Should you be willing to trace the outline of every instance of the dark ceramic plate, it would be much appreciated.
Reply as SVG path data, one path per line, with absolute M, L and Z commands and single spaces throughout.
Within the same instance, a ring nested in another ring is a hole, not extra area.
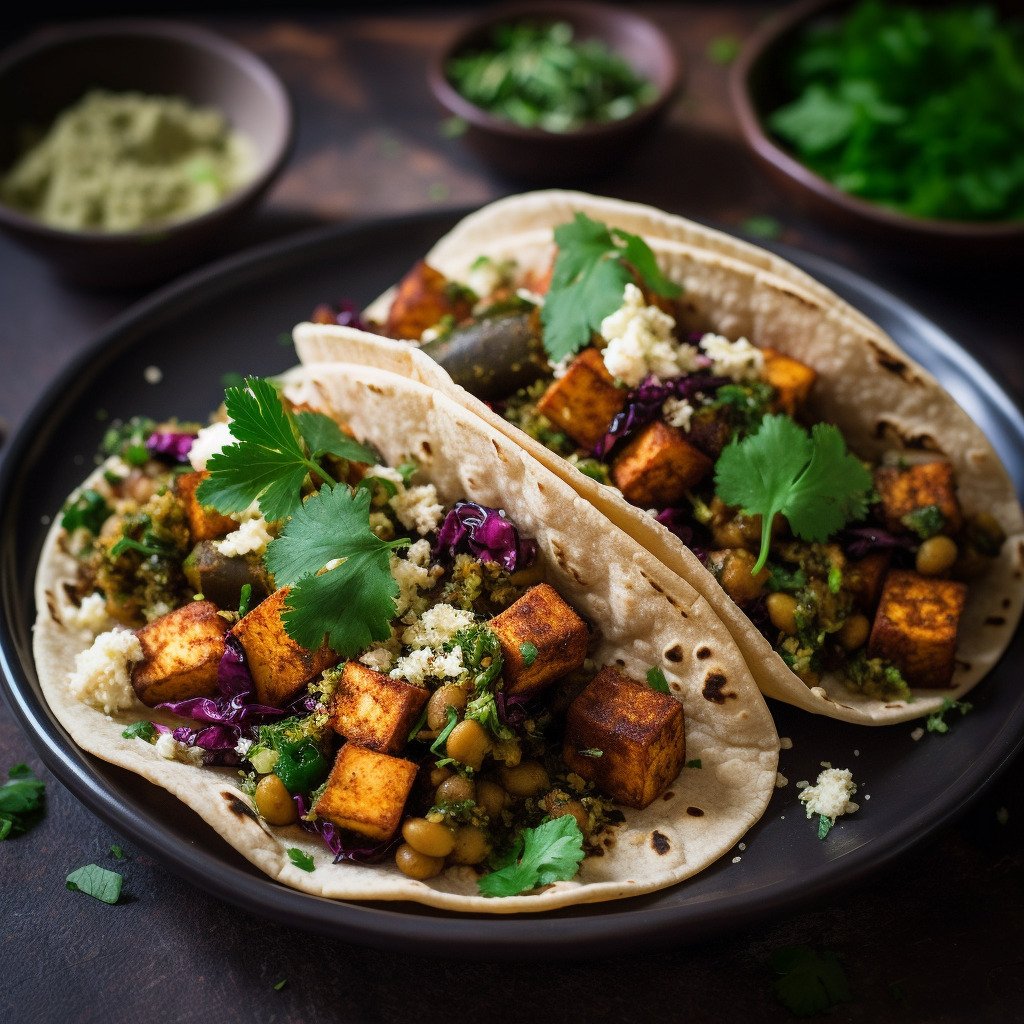
M 401 275 L 455 219 L 453 213 L 430 214 L 321 231 L 222 263 L 166 289 L 120 318 L 44 397 L 7 452 L 0 477 L 0 642 L 8 700 L 48 767 L 93 811 L 171 869 L 220 898 L 292 925 L 382 947 L 492 959 L 585 957 L 694 939 L 816 900 L 883 867 L 960 812 L 1016 754 L 1024 728 L 1024 692 L 1018 684 L 1024 653 L 1024 633 L 1019 631 L 1003 660 L 971 697 L 974 713 L 958 719 L 950 735 L 911 739 L 914 722 L 881 729 L 855 727 L 773 705 L 780 734 L 794 739 L 779 766 L 791 784 L 776 791 L 767 813 L 739 848 L 690 881 L 648 896 L 515 918 L 449 914 L 413 905 L 335 903 L 290 890 L 259 874 L 190 811 L 157 787 L 79 751 L 50 713 L 41 696 L 31 659 L 32 580 L 47 521 L 85 474 L 103 429 L 97 410 L 119 417 L 137 413 L 203 418 L 221 397 L 221 375 L 231 372 L 274 373 L 293 362 L 293 351 L 281 338 L 319 302 L 347 296 L 364 303 Z M 1024 492 L 1024 417 L 983 368 L 944 333 L 901 301 L 848 271 L 803 253 L 784 253 L 883 325 L 911 355 L 930 368 L 983 427 Z M 797 801 L 796 780 L 815 778 L 822 760 L 854 769 L 862 810 L 840 822 L 823 843 Z M 163 370 L 160 384 L 148 384 L 143 373 L 152 365 Z

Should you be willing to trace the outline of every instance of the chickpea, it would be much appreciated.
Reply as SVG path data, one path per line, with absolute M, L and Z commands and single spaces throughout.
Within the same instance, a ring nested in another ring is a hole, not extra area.
M 455 844 L 455 833 L 443 823 L 430 821 L 424 818 L 408 818 L 402 826 L 402 835 L 408 845 L 421 854 L 434 858 L 443 858 L 453 851 Z
M 533 761 L 528 761 L 514 767 L 503 767 L 499 772 L 499 778 L 503 787 L 514 797 L 523 798 L 533 796 L 542 791 L 550 788 L 550 780 L 547 772 L 541 763 Z
M 444 866 L 443 858 L 429 856 L 418 851 L 406 842 L 400 846 L 396 852 L 395 857 L 396 865 L 402 873 L 409 877 L 420 880 L 431 878 L 439 874 Z
M 155 494 L 157 487 L 156 481 L 147 475 L 140 469 L 134 467 L 124 482 L 123 487 L 125 495 L 141 504 L 145 503 Z
M 485 756 L 491 748 L 491 740 L 485 729 L 475 720 L 464 720 L 455 726 L 446 741 L 446 755 L 474 770 L 479 770 Z
M 956 543 L 948 537 L 941 535 L 937 535 L 922 542 L 917 553 L 915 563 L 917 571 L 923 575 L 936 576 L 948 571 L 957 560 L 958 550 Z
M 837 635 L 840 646 L 846 651 L 851 652 L 863 647 L 866 643 L 870 635 L 871 625 L 867 617 L 861 614 L 855 614 L 846 619 Z
M 571 800 L 566 802 L 553 803 L 549 809 L 549 814 L 553 818 L 569 815 L 574 817 L 583 835 L 587 836 L 589 829 L 589 814 L 583 804 L 577 800 Z
M 474 781 L 463 776 L 455 774 L 443 781 L 437 788 L 435 795 L 436 803 L 456 803 L 471 800 L 475 801 L 476 793 L 476 785 Z
M 476 784 L 477 791 L 476 796 L 476 803 L 492 820 L 500 816 L 508 801 L 508 795 L 498 783 L 488 780 L 478 780 Z
M 769 572 L 765 566 L 757 575 L 752 575 L 751 571 L 756 562 L 755 556 L 743 548 L 731 548 L 713 552 L 710 556 L 713 564 L 720 566 L 718 577 L 722 587 L 734 601 L 742 604 L 753 600 L 760 596 L 769 577 Z
M 797 631 L 797 625 L 795 615 L 798 602 L 792 595 L 780 592 L 770 593 L 766 599 L 766 605 L 770 620 L 775 627 L 789 635 L 794 635 Z
M 286 825 L 294 823 L 298 818 L 298 812 L 295 803 L 281 779 L 276 774 L 268 774 L 261 779 L 257 785 L 254 798 L 257 810 L 267 823 L 273 825 Z
M 430 770 L 430 783 L 435 789 L 444 781 L 452 776 L 453 772 L 446 766 L 439 766 L 435 765 Z
M 468 698 L 466 690 L 459 686 L 452 684 L 447 684 L 438 688 L 430 697 L 427 704 L 427 727 L 434 732 L 439 732 L 446 726 L 448 719 L 447 709 L 452 706 L 459 714 L 464 710 Z
M 465 825 L 458 828 L 455 835 L 454 848 L 450 856 L 451 864 L 472 865 L 481 863 L 491 853 L 491 845 L 485 833 L 475 826 Z

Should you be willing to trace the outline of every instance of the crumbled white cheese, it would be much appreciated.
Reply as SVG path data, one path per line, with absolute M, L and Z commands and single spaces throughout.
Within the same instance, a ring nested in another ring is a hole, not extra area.
M 394 468 L 378 464 L 368 469 L 363 477 L 386 480 L 394 484 L 399 491 L 404 490 L 405 486 L 405 482 L 403 476 Z
M 117 455 L 114 455 L 107 458 L 103 463 L 104 474 L 120 478 L 125 479 L 131 474 L 132 468 L 124 459 Z
M 423 537 L 436 529 L 442 517 L 443 507 L 439 501 L 436 488 L 432 483 L 408 488 L 400 488 L 396 494 L 389 499 L 389 505 L 395 512 L 403 526 L 409 529 L 414 529 Z
M 201 765 L 203 752 L 201 748 L 190 746 L 179 741 L 170 733 L 161 733 L 154 744 L 156 752 L 161 758 L 170 761 L 178 761 L 186 764 Z
M 781 773 L 777 771 L 776 776 L 775 784 L 776 788 L 785 788 L 788 784 L 788 779 Z
M 764 363 L 763 352 L 754 346 L 744 337 L 733 342 L 723 336 L 713 333 L 707 333 L 700 340 L 700 347 L 711 361 L 711 373 L 716 376 L 725 376 L 740 381 L 755 379 L 761 375 Z
M 670 397 L 663 402 L 662 413 L 666 423 L 685 432 L 689 431 L 692 417 L 695 411 L 694 407 L 685 399 Z
M 145 367 L 143 374 L 144 380 L 151 385 L 159 384 L 163 378 L 163 371 L 155 365 Z
M 124 629 L 115 629 L 98 635 L 91 647 L 76 656 L 75 670 L 70 675 L 68 684 L 71 695 L 76 699 L 95 707 L 108 714 L 135 706 L 136 696 L 130 680 L 130 666 L 144 657 L 140 642 L 134 632 Z
M 518 288 L 516 292 L 517 297 L 526 302 L 538 307 L 543 307 L 545 302 L 545 297 L 544 295 L 525 288 Z
M 622 306 L 602 321 L 600 333 L 608 343 L 603 354 L 605 366 L 612 375 L 630 386 L 636 386 L 649 374 L 664 378 L 676 377 L 697 368 L 698 352 L 693 346 L 678 343 L 673 336 L 675 320 L 656 306 L 649 306 L 644 303 L 642 291 L 631 282 L 626 286 Z
M 457 646 L 450 652 L 438 652 L 428 648 L 416 650 L 398 660 L 390 674 L 391 678 L 403 679 L 414 685 L 423 685 L 428 678 L 441 679 L 457 679 L 465 673 L 461 648 Z
M 403 644 L 412 648 L 437 648 L 442 646 L 460 630 L 472 625 L 476 621 L 473 612 L 457 608 L 444 603 L 435 605 L 423 612 L 422 616 L 405 630 L 402 637 Z
M 465 283 L 480 299 L 485 299 L 500 288 L 508 286 L 514 278 L 516 270 L 516 262 L 510 259 L 502 260 L 496 260 L 484 255 L 477 258 L 471 266 Z
M 390 540 L 394 539 L 395 533 L 394 526 L 387 514 L 379 511 L 372 511 L 369 515 L 369 525 L 372 532 L 382 540 Z
M 254 517 L 242 521 L 237 529 L 228 534 L 223 538 L 214 542 L 215 549 L 221 554 L 227 557 L 238 557 L 251 553 L 262 554 L 270 542 L 274 539 L 268 528 L 268 523 L 262 515 L 258 514 Z
M 400 589 L 397 605 L 396 614 L 400 617 L 411 610 L 420 612 L 425 601 L 420 592 L 432 589 L 443 573 L 443 566 L 430 567 L 430 543 L 422 539 L 410 546 L 404 558 L 391 554 L 390 565 L 392 575 Z
M 857 792 L 857 786 L 853 781 L 852 774 L 849 769 L 826 768 L 819 775 L 815 785 L 806 787 L 799 795 L 799 799 L 805 804 L 806 816 L 810 818 L 817 814 L 828 818 L 833 822 L 840 816 L 855 812 L 859 807 L 849 799 Z
M 737 864 L 741 862 L 742 858 L 741 856 L 735 856 L 734 858 L 733 856 L 731 863 L 733 864 Z
M 384 647 L 375 647 L 369 649 L 360 656 L 359 661 L 362 664 L 380 673 L 387 673 L 391 668 L 394 662 L 394 656 L 388 648 Z
M 97 592 L 88 595 L 84 598 L 79 606 L 69 605 L 61 609 L 61 615 L 64 625 L 71 629 L 91 634 L 95 636 L 110 628 L 112 621 L 107 610 L 106 600 L 103 595 Z
M 236 442 L 230 430 L 229 424 L 224 422 L 217 422 L 201 429 L 193 442 L 188 455 L 190 463 L 195 471 L 205 470 L 208 461 L 211 457 Z
M 792 739 L 788 737 L 780 737 L 780 749 L 784 750 L 788 750 L 793 748 L 794 744 Z
M 243 737 L 238 740 L 234 749 L 239 756 L 245 758 L 254 741 Z
M 570 366 L 576 357 L 575 354 L 569 354 L 553 365 L 552 370 L 553 378 L 557 380 L 565 376 Z
M 916 742 L 920 740 L 924 736 L 925 732 L 923 728 L 917 726 L 910 734 L 912 740 Z

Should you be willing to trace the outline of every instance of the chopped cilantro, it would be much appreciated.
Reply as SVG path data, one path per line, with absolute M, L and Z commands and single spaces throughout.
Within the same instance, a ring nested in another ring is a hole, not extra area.
M 70 891 L 82 892 L 102 902 L 112 905 L 118 902 L 122 888 L 123 876 L 93 863 L 71 872 L 66 879 L 66 888 Z
M 155 421 L 144 417 L 133 417 L 126 423 L 116 420 L 106 432 L 100 444 L 101 453 L 106 456 L 120 456 L 129 466 L 142 466 L 149 460 L 150 456 L 146 443 L 150 435 L 154 432 L 156 425 Z
M 724 450 L 717 463 L 715 481 L 717 494 L 726 504 L 738 506 L 748 514 L 761 514 L 763 518 L 760 554 L 751 574 L 761 571 L 769 552 L 772 522 L 776 513 L 785 515 L 794 534 L 804 540 L 823 542 L 849 521 L 862 517 L 866 511 L 866 496 L 872 485 L 871 475 L 859 460 L 848 452 L 841 434 L 834 426 L 822 423 L 815 424 L 810 435 L 783 414 L 765 417 L 758 432 L 740 441 L 735 440 Z
M 315 865 L 313 857 L 297 848 L 287 848 L 287 854 L 292 864 L 304 871 L 311 872 L 315 870 Z
M 603 750 L 596 748 L 581 748 L 576 751 L 581 756 L 592 758 L 599 758 L 603 756 Z
M 940 533 L 946 524 L 946 519 L 940 508 L 934 503 L 914 509 L 901 517 L 900 522 L 922 540 L 928 539 Z
M 928 731 L 943 734 L 947 733 L 951 725 L 945 721 L 946 713 L 957 709 L 961 715 L 965 715 L 973 709 L 973 705 L 965 701 L 958 701 L 947 698 L 942 701 L 938 710 L 927 718 L 926 727 Z
M 238 611 L 239 618 L 246 616 L 250 606 L 252 594 L 252 587 L 251 583 L 244 583 L 240 589 L 240 593 Z
M 602 321 L 621 306 L 626 285 L 632 281 L 635 273 L 648 290 L 666 297 L 676 297 L 682 290 L 661 273 L 652 250 L 640 237 L 618 229 L 612 229 L 578 211 L 573 222 L 555 227 L 554 238 L 558 248 L 551 283 L 542 312 L 545 348 L 551 361 L 557 362 L 585 347 L 594 331 L 599 330 Z
M 344 657 L 354 656 L 375 640 L 387 640 L 400 589 L 390 573 L 390 551 L 409 544 L 407 538 L 384 542 L 371 531 L 368 523 L 370 496 L 365 490 L 351 494 L 346 486 L 323 487 L 298 507 L 278 537 L 266 548 L 265 563 L 278 586 L 291 585 L 282 619 L 289 637 L 308 649 L 317 650 L 326 639 L 332 649 Z M 340 563 L 325 571 L 326 566 L 340 559 Z
M 411 461 L 403 463 L 396 467 L 396 471 L 400 474 L 406 486 L 410 484 L 412 480 L 419 468 L 416 462 Z
M 771 956 L 770 965 L 776 976 L 773 987 L 776 996 L 782 1004 L 796 1016 L 808 1017 L 829 1009 L 852 998 L 844 971 L 836 955 L 830 951 L 817 952 L 806 946 L 778 948 Z
M 657 692 L 665 694 L 670 694 L 669 686 L 663 670 L 659 667 L 651 667 L 646 674 L 646 679 L 649 687 Z
M 702 760 L 698 758 L 686 762 L 685 767 L 692 769 L 702 769 Z
M 41 817 L 44 806 L 45 783 L 35 777 L 27 765 L 21 763 L 13 765 L 9 770 L 7 782 L 0 786 L 0 841 L 26 832 L 36 824 Z
M 759 238 L 769 240 L 778 238 L 782 233 L 782 224 L 775 218 L 768 215 L 755 215 L 745 219 L 739 227 L 747 234 Z
M 767 583 L 768 589 L 773 592 L 781 591 L 793 593 L 799 591 L 807 585 L 807 576 L 803 569 L 790 570 L 780 565 L 771 564 L 769 568 L 769 577 Z
M 136 738 L 151 742 L 156 738 L 156 729 L 152 722 L 143 720 L 129 724 L 122 732 L 122 737 L 128 739 Z
M 843 576 L 842 567 L 836 563 L 830 563 L 827 576 L 827 583 L 829 591 L 833 594 L 838 594 L 842 588 Z
M 458 710 L 454 707 L 450 705 L 446 709 L 446 715 L 447 719 L 446 724 L 430 746 L 430 752 L 434 754 L 439 754 L 444 750 L 447 739 L 458 723 Z
M 547 821 L 535 828 L 525 828 L 519 834 L 513 847 L 492 872 L 478 879 L 479 892 L 486 897 L 503 897 L 512 896 L 545 885 L 574 877 L 584 856 L 582 833 L 574 817 L 567 814 Z
M 275 991 L 281 991 L 287 984 L 287 979 L 280 979 L 272 986 Z
M 113 843 L 110 847 L 110 854 L 116 859 L 121 860 L 125 859 L 125 854 L 123 848 L 119 845 Z
M 818 827 L 818 836 L 819 840 L 824 840 L 827 836 L 835 823 L 834 820 L 823 814 L 819 814 Z
M 114 512 L 101 494 L 90 488 L 82 491 L 64 506 L 61 522 L 61 527 L 70 532 L 82 528 L 94 535 L 98 534 L 105 521 Z
M 520 644 L 520 651 L 525 665 L 530 666 L 535 662 L 538 652 L 537 647 L 529 641 L 525 641 Z

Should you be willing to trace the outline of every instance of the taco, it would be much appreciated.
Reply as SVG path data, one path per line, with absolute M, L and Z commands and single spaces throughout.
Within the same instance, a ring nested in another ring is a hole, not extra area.
M 300 359 L 360 361 L 405 374 L 446 392 L 522 445 L 701 593 L 728 626 L 764 693 L 812 711 L 856 723 L 885 724 L 928 714 L 973 687 L 996 662 L 1017 628 L 1024 596 L 1024 519 L 1010 479 L 981 431 L 936 380 L 852 307 L 768 253 L 752 259 L 747 246 L 722 244 L 657 213 L 566 192 L 503 200 L 499 218 L 482 211 L 451 231 L 409 275 L 363 314 L 370 327 L 401 342 L 321 323 L 299 325 L 294 332 Z M 513 215 L 520 202 L 525 213 L 521 229 Z M 776 512 L 766 529 L 761 512 Z M 499 222 L 509 237 L 489 232 Z
M 334 364 L 294 370 L 275 383 L 253 379 L 227 392 L 224 413 L 208 427 L 134 420 L 107 435 L 104 463 L 71 497 L 47 538 L 37 577 L 35 655 L 43 693 L 60 721 L 82 749 L 137 773 L 182 799 L 250 862 L 285 885 L 330 898 L 412 901 L 453 910 L 505 913 L 541 910 L 653 891 L 687 878 L 727 852 L 762 815 L 775 786 L 779 741 L 768 711 L 730 635 L 701 597 L 515 444 L 439 392 L 374 368 Z

